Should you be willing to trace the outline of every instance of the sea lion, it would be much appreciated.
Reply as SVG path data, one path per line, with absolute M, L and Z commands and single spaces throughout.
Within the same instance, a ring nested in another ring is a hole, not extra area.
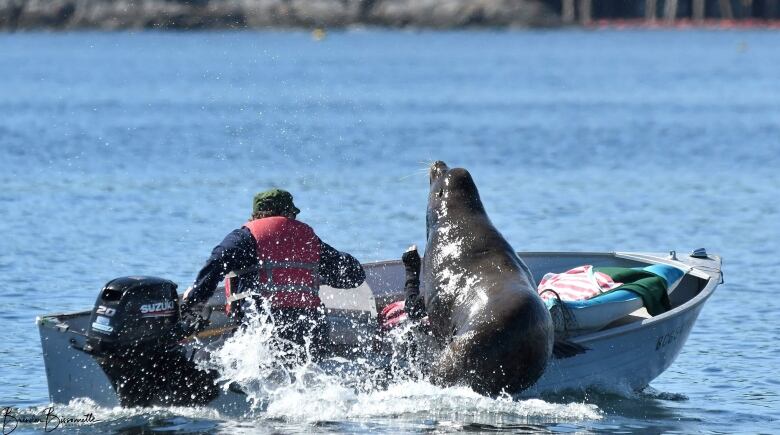
M 535 288 L 535 282 L 529 269 L 491 222 L 485 211 L 476 186 L 469 172 L 462 168 L 449 169 L 444 162 L 437 161 L 430 167 L 430 190 L 427 212 L 427 243 L 423 263 L 421 294 L 433 334 L 443 346 L 443 350 L 432 364 L 431 373 L 433 382 L 446 385 L 466 384 L 479 393 L 494 396 L 503 392 L 515 394 L 529 387 L 541 376 L 552 354 L 554 333 L 551 317 Z

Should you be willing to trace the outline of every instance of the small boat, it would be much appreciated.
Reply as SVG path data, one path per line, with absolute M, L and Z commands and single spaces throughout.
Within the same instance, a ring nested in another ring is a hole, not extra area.
M 722 282 L 721 259 L 698 249 L 689 255 L 640 253 L 538 252 L 518 253 L 537 278 L 549 272 L 559 273 L 583 265 L 640 268 L 655 265 L 667 265 L 681 270 L 682 274 L 668 294 L 672 309 L 652 317 L 645 309 L 636 305 L 636 298 L 628 298 L 623 305 L 624 312 L 616 312 L 615 304 L 594 304 L 588 307 L 580 305 L 580 317 L 586 320 L 581 328 L 568 331 L 567 340 L 586 350 L 571 357 L 552 360 L 541 378 L 520 396 L 531 397 L 549 393 L 596 388 L 611 391 L 630 391 L 644 388 L 672 364 L 684 345 L 705 302 Z M 121 401 L 111 381 L 89 350 L 90 329 L 95 326 L 93 311 L 44 315 L 37 318 L 51 403 L 67 403 L 76 398 L 88 398 L 101 406 L 111 407 L 120 405 Z M 377 314 L 384 307 L 403 298 L 404 270 L 400 260 L 369 263 L 364 265 L 367 277 L 365 283 L 355 289 L 341 290 L 322 285 L 319 293 L 327 312 L 330 339 L 335 348 L 349 349 L 359 347 L 364 351 L 380 331 Z M 208 303 L 209 327 L 198 334 L 200 343 L 214 340 L 232 330 L 231 320 L 224 314 L 225 296 L 218 290 Z M 244 412 L 247 408 L 247 397 L 239 388 L 226 388 L 206 404 L 228 415 Z M 170 311 L 168 306 L 153 307 Z M 593 321 L 601 316 L 604 322 Z

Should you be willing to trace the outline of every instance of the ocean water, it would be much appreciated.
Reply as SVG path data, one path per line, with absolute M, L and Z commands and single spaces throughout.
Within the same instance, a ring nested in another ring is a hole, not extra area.
M 702 246 L 724 258 L 725 282 L 709 300 L 677 361 L 642 394 L 594 392 L 532 400 L 488 399 L 462 388 L 439 388 L 419 380 L 397 384 L 386 390 L 355 392 L 334 383 L 292 389 L 250 416 L 232 419 L 201 408 L 101 409 L 85 400 L 54 407 L 61 416 L 92 412 L 100 422 L 65 428 L 107 433 L 177 433 L 440 432 L 775 433 L 780 430 L 780 362 L 777 271 L 780 264 L 780 33 L 765 31 L 649 31 L 415 32 L 357 30 L 331 33 L 318 43 L 307 32 L 109 33 L 25 33 L 0 35 L 0 284 L 2 337 L 0 348 L 0 407 L 36 413 L 49 405 L 35 316 L 91 307 L 101 286 L 112 277 L 135 274 L 160 275 L 187 287 L 217 241 L 248 218 L 253 193 L 276 185 L 293 191 L 301 216 L 325 241 L 366 261 L 396 258 L 411 242 L 424 246 L 428 163 L 436 159 L 471 170 L 491 219 L 518 251 L 688 251 Z M 20 424 L 15 433 L 43 431 L 42 425 Z

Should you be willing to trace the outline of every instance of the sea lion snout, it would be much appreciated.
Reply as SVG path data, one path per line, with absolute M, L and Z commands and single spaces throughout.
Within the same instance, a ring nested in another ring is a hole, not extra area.
M 430 184 L 432 184 L 441 178 L 449 169 L 449 168 L 445 162 L 439 160 L 431 164 L 429 171 L 429 180 Z
M 437 161 L 431 165 L 430 172 L 430 188 L 428 208 L 429 214 L 433 211 L 443 208 L 469 208 L 484 214 L 484 212 L 477 188 L 469 171 L 461 167 L 450 168 L 442 161 Z M 429 225 L 436 222 L 429 220 Z
M 453 168 L 449 168 L 445 162 L 441 161 L 436 161 L 430 166 L 429 173 L 431 192 L 435 190 L 438 196 L 443 196 L 452 191 L 464 191 L 464 193 L 469 195 L 476 191 L 476 187 L 468 170 L 459 167 Z

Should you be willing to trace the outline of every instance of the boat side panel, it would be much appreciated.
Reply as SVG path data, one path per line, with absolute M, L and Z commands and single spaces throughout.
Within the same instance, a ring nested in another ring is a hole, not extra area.
M 41 323 L 39 329 L 51 403 L 67 403 L 76 398 L 85 397 L 89 398 L 101 406 L 112 407 L 119 405 L 116 393 L 102 370 L 94 360 L 86 354 L 73 348 L 72 339 L 78 347 L 84 345 L 84 337 L 69 331 L 62 331 L 49 324 Z
M 377 314 L 375 298 L 369 282 L 365 282 L 356 288 L 340 289 L 324 285 L 320 286 L 319 295 L 326 310 L 353 311 L 362 311 L 371 313 L 374 317 Z
M 639 389 L 647 385 L 671 365 L 679 354 L 697 318 L 702 306 L 701 304 L 693 309 L 685 311 L 678 316 L 670 317 L 658 322 L 652 322 L 645 327 L 632 329 L 622 334 L 605 336 L 593 340 L 577 341 L 588 349 L 585 353 L 571 358 L 554 360 L 534 387 L 529 390 L 529 394 L 549 393 L 565 390 L 582 390 L 589 387 L 596 387 L 619 392 Z
M 381 308 L 390 303 L 403 298 L 404 285 L 405 281 L 405 273 L 400 260 L 391 262 L 373 263 L 364 265 L 366 273 L 366 282 L 371 289 L 376 300 L 377 307 Z

